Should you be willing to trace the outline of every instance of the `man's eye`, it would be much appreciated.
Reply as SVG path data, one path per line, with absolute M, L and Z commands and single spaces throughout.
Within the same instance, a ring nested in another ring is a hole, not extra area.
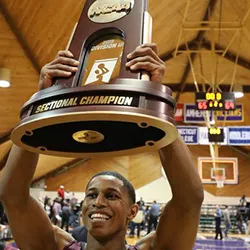
M 108 195 L 107 193 L 107 198 L 111 200 L 114 200 L 119 198 L 118 195 L 117 195 L 113 193 L 109 193 Z
M 96 198 L 97 196 L 97 194 L 95 193 L 91 193 L 87 194 L 87 197 L 92 198 Z

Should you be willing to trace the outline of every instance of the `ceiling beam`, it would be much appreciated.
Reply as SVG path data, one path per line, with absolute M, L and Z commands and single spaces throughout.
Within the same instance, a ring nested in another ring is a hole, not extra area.
M 29 46 L 26 40 L 20 31 L 17 24 L 13 18 L 11 16 L 2 0 L 0 0 L 0 11 L 4 17 L 12 32 L 13 32 L 26 55 L 28 57 L 37 73 L 40 74 L 41 68 L 33 52 Z
M 236 64 L 246 69 L 250 70 L 250 61 L 247 60 L 239 56 L 238 59 L 236 54 L 228 50 L 226 54 L 225 53 L 224 58 L 234 63 L 238 62 Z M 207 40 L 204 40 L 202 46 L 204 48 L 208 50 L 211 50 L 211 42 Z M 225 51 L 226 48 L 223 47 L 217 44 L 215 44 L 215 50 L 218 50 Z M 221 57 L 221 54 L 217 52 L 216 54 L 220 55 Z
M 185 44 L 180 45 L 177 50 L 177 51 L 182 50 L 186 50 L 187 46 L 188 45 L 188 49 L 189 48 L 192 50 L 196 48 L 197 44 L 196 45 L 196 41 L 195 39 L 190 41 L 187 44 L 187 45 Z M 174 58 L 174 53 L 176 50 L 177 49 L 172 49 L 174 50 L 171 50 L 159 56 L 161 59 L 162 60 L 165 62 L 173 58 Z
M 177 103 L 178 103 L 181 93 L 183 93 L 184 89 L 185 89 L 186 81 L 191 70 L 191 66 L 189 62 L 190 61 L 188 61 L 185 69 L 180 82 L 180 88 L 175 97 Z M 210 0 L 206 9 L 206 11 L 203 17 L 202 21 L 208 21 L 214 10 L 216 5 L 216 0 Z M 202 45 L 202 43 L 204 38 L 205 30 L 200 30 L 198 33 L 196 38 L 195 39 L 196 47 L 193 49 L 198 50 L 199 50 Z M 191 53 L 190 56 L 191 62 L 193 62 L 197 56 L 199 54 L 197 53 Z
M 173 92 L 178 92 L 180 90 L 181 86 L 181 84 L 179 83 L 165 83 L 165 85 L 169 87 Z M 196 88 L 194 84 L 192 83 L 186 83 L 185 86 L 185 90 L 184 88 L 183 93 L 186 92 L 196 92 Z M 227 84 L 220 84 L 219 86 L 222 92 L 230 92 L 231 84 L 229 83 L 225 83 Z M 250 85 L 243 85 L 243 92 L 246 93 L 250 93 Z M 198 84 L 199 88 L 200 87 L 205 85 L 206 90 L 207 90 L 212 86 L 208 84 Z

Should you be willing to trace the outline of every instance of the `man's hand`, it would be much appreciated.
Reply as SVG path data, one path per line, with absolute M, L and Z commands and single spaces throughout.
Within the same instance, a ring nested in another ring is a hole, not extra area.
M 164 62 L 158 57 L 157 52 L 157 46 L 153 42 L 148 44 L 144 44 L 138 47 L 132 52 L 127 56 L 129 62 L 125 65 L 133 71 L 142 70 L 148 72 L 150 75 L 150 81 L 161 83 L 165 74 L 166 67 Z M 47 64 L 42 68 L 40 76 L 39 85 L 39 90 L 44 89 L 49 87 L 53 85 L 55 78 L 62 77 L 70 77 L 74 73 L 78 71 L 79 61 L 73 59 L 73 54 L 69 51 L 59 51 L 55 59 L 51 62 Z
M 78 71 L 78 69 L 79 61 L 73 59 L 73 54 L 69 51 L 65 50 L 63 51 L 59 51 L 55 59 L 51 62 L 45 65 L 44 66 L 41 71 L 40 75 L 39 86 L 39 90 L 47 88 L 53 85 L 55 78 L 62 77 L 69 77 L 74 73 Z
M 159 57 L 157 54 L 157 48 L 156 44 L 152 43 L 147 43 L 149 44 L 144 44 L 138 47 L 126 57 L 130 60 L 126 65 L 128 67 L 133 71 L 138 70 L 143 70 L 149 73 L 150 75 L 150 80 L 154 82 L 162 83 L 163 78 L 165 74 L 166 69 L 165 64 Z

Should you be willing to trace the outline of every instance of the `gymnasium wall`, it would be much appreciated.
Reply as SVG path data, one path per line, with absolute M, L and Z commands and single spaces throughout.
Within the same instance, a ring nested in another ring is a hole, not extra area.
M 98 158 L 90 159 L 83 164 L 79 165 L 64 172 L 58 175 L 48 177 L 45 181 L 46 186 L 48 191 L 52 191 L 57 190 L 60 185 L 64 185 L 66 190 L 71 190 L 77 192 L 83 192 L 89 180 L 92 176 L 98 172 L 105 171 L 115 171 L 121 174 L 129 180 L 133 185 L 136 189 L 143 186 L 148 183 L 152 182 L 162 176 L 161 171 L 161 166 L 157 151 L 151 153 L 141 154 L 134 156 L 130 156 L 111 158 Z
M 151 202 L 155 200 L 160 203 L 167 203 L 172 198 L 172 194 L 171 189 L 168 182 L 165 178 L 161 177 L 156 180 L 136 190 L 136 199 L 139 200 L 141 196 L 143 198 L 145 202 Z M 239 204 L 240 197 L 227 197 L 215 196 L 205 191 L 204 194 L 204 200 L 203 204 L 220 204 L 235 205 Z M 56 191 L 44 191 L 43 189 L 37 188 L 38 189 L 32 188 L 31 190 L 31 194 L 41 200 L 47 195 L 49 197 L 53 199 L 58 196 Z M 84 197 L 85 193 L 83 192 L 75 192 L 75 198 L 76 196 L 80 202 Z M 247 197 L 247 200 L 250 200 L 250 197 Z
M 60 185 L 64 185 L 66 190 L 71 190 L 77 192 L 83 192 L 88 181 L 95 173 L 106 170 L 117 171 L 129 179 L 136 189 L 138 189 L 158 179 L 162 176 L 161 171 L 161 164 L 157 153 L 152 153 L 146 154 L 147 153 L 139 155 L 113 158 L 91 159 L 82 164 L 56 176 L 51 176 L 44 181 L 48 191 L 56 191 Z M 223 189 L 218 189 L 215 184 L 204 184 L 204 189 L 208 192 L 216 196 L 229 197 L 234 196 L 239 197 L 243 195 L 250 196 L 249 179 L 250 181 L 250 159 L 240 154 L 231 148 L 223 146 L 219 150 L 219 157 L 237 157 L 238 161 L 239 181 L 238 185 L 225 185 Z M 208 146 L 189 146 L 194 158 L 195 163 L 197 166 L 197 157 L 210 157 L 209 148 Z M 156 190 L 149 190 L 148 192 L 154 192 Z

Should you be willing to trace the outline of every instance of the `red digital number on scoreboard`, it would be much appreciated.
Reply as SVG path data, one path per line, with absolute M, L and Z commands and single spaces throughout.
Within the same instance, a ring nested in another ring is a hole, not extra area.
M 225 105 L 224 106 L 226 110 L 234 110 L 235 109 L 235 105 L 234 102 L 229 101 L 225 101 Z
M 208 106 L 207 107 L 207 102 L 205 101 L 201 101 L 199 102 L 198 103 L 198 109 L 201 110 L 207 110 Z

